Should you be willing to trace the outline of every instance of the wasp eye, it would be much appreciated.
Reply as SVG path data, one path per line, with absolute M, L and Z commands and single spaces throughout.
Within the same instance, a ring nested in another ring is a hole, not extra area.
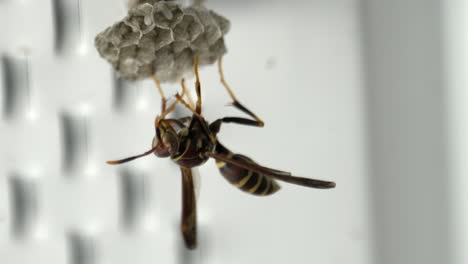
M 163 141 L 159 140 L 157 134 L 153 139 L 152 144 L 152 148 L 154 148 L 154 154 L 159 157 L 166 157 L 170 156 L 169 149 L 170 149 L 169 145 L 163 143 Z

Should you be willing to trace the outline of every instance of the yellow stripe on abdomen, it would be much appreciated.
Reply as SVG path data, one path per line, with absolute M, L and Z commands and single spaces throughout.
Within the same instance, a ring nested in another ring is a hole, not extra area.
M 262 175 L 258 175 L 257 183 L 252 188 L 248 190 L 248 192 L 252 193 L 256 193 L 255 192 L 259 187 L 261 184 L 263 180 L 263 176 Z
M 235 186 L 239 188 L 242 188 L 252 176 L 253 175 L 253 171 L 248 171 L 248 174 L 244 177 L 237 183 L 234 183 L 234 187 Z
M 267 181 L 267 185 L 264 190 L 260 195 L 263 196 L 267 194 L 269 192 L 271 184 L 272 184 L 272 179 L 266 179 L 268 178 L 264 179 Z

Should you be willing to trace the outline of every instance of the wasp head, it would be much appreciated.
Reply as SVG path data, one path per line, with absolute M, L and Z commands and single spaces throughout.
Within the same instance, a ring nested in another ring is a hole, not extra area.
M 156 133 L 153 139 L 152 143 L 152 147 L 154 150 L 154 154 L 159 157 L 168 157 L 175 153 L 179 146 L 179 142 L 178 137 L 176 132 L 169 122 L 163 119 L 157 118 L 155 129 Z

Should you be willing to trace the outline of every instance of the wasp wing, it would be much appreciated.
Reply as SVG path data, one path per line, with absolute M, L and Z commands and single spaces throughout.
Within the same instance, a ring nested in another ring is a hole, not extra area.
M 198 168 L 197 169 L 196 167 L 191 169 L 192 171 L 192 176 L 194 188 L 194 190 L 196 201 L 198 201 L 200 196 L 201 179 L 200 174 Z
M 196 206 L 196 202 L 192 172 L 190 168 L 181 168 L 182 178 L 182 210 L 181 229 L 185 244 L 188 249 L 192 249 L 196 248 L 197 242 L 197 225 Z
M 293 176 L 288 172 L 280 171 L 259 165 L 255 163 L 250 163 L 243 160 L 235 160 L 230 158 L 226 155 L 217 153 L 207 153 L 206 155 L 209 157 L 247 169 L 270 177 L 275 179 L 293 184 L 314 188 L 325 189 L 333 188 L 337 185 L 333 182 L 306 178 L 301 177 Z

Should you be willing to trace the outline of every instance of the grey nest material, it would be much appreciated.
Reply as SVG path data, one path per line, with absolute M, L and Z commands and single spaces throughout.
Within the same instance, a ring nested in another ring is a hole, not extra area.
M 199 55 L 199 65 L 212 64 L 227 51 L 224 42 L 224 35 L 229 31 L 230 25 L 228 20 L 214 12 L 200 5 L 185 7 L 171 1 L 141 1 L 143 2 L 132 7 L 125 18 L 97 35 L 95 39 L 95 45 L 101 57 L 109 61 L 122 78 L 133 80 L 148 78 L 154 73 L 161 82 L 178 82 L 187 74 L 192 74 L 193 62 L 195 55 Z

